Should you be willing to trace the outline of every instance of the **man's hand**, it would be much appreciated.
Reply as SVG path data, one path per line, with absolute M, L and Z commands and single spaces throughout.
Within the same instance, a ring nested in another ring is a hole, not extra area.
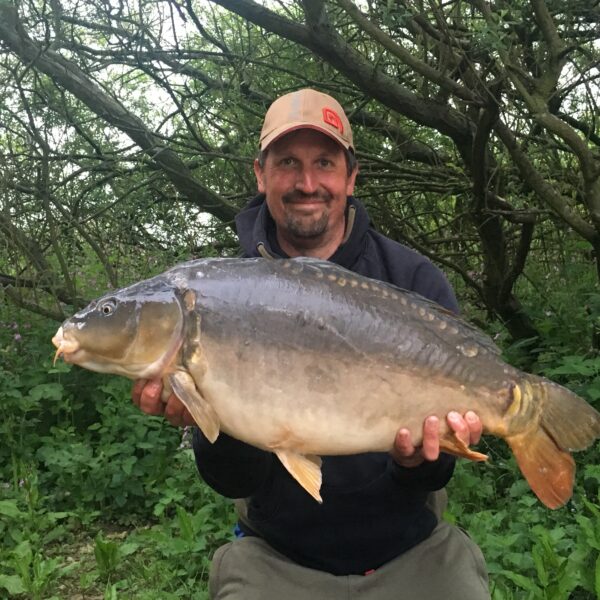
M 163 385 L 161 379 L 152 379 L 150 380 L 140 379 L 135 381 L 132 390 L 132 400 L 144 413 L 152 415 L 162 415 L 173 425 L 182 427 L 196 424 L 186 408 L 174 394 L 170 395 L 165 405 L 161 398 Z
M 440 425 L 438 417 L 430 416 L 425 419 L 423 426 L 422 445 L 415 448 L 412 443 L 410 431 L 404 428 L 399 430 L 395 439 L 394 447 L 391 453 L 396 462 L 403 467 L 415 467 L 426 461 L 435 461 L 440 455 Z M 483 427 L 479 418 L 473 411 L 467 411 L 463 417 L 458 413 L 453 411 L 447 414 L 446 419 L 449 427 L 457 436 L 461 440 L 467 445 L 479 443 Z

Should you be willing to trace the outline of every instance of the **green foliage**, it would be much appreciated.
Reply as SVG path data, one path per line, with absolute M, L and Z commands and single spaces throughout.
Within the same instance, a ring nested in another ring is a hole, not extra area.
M 127 542 L 120 544 L 112 540 L 103 538 L 101 534 L 98 534 L 95 539 L 94 552 L 99 576 L 109 584 L 117 570 L 123 563 L 123 559 L 129 556 L 138 550 L 139 544 L 132 542 Z
M 138 577 L 152 577 L 155 590 L 164 588 L 166 597 L 197 597 L 195 588 L 204 589 L 208 563 L 213 550 L 230 535 L 233 523 L 230 504 L 206 488 L 198 479 L 191 450 L 181 432 L 158 418 L 145 416 L 130 402 L 130 382 L 116 377 L 104 377 L 58 363 L 53 367 L 50 339 L 56 326 L 37 319 L 25 328 L 29 321 L 12 320 L 9 327 L 0 328 L 0 350 L 2 357 L 0 396 L 5 418 L 1 423 L 0 468 L 0 597 L 36 598 L 62 598 L 64 589 L 101 590 L 106 598 L 115 598 L 139 585 Z M 115 526 L 124 530 L 128 539 L 123 541 L 110 532 Z M 174 578 L 166 580 L 164 562 L 172 563 Z M 91 535 L 93 543 L 84 542 L 85 553 L 81 551 L 81 540 Z M 101 532 L 110 523 L 108 534 Z M 23 333 L 15 340 L 15 330 Z
M 4 563 L 8 569 L 15 572 L 12 574 L 0 576 L 0 583 L 10 595 L 24 594 L 32 600 L 49 599 L 48 592 L 57 580 L 66 575 L 73 570 L 74 565 L 64 566 L 58 558 L 46 558 L 38 551 L 33 550 L 29 541 L 25 540 L 16 546 L 9 555 L 8 560 Z
M 528 598 L 532 600 L 587 599 L 596 597 L 597 591 L 593 576 L 599 556 L 597 545 L 597 527 L 598 505 L 582 495 L 584 474 L 580 472 L 574 497 L 565 508 L 551 513 L 540 504 L 512 465 L 490 466 L 460 463 L 449 487 L 451 502 L 447 515 L 450 520 L 463 526 L 482 548 L 490 574 L 493 600 L 501 600 L 507 598 Z M 498 472 L 507 468 L 507 476 L 498 477 Z

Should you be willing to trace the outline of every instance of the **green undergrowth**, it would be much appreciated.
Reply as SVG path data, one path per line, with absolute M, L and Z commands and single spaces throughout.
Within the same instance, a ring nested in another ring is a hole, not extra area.
M 591 600 L 600 598 L 600 443 L 574 455 L 577 470 L 573 498 L 563 507 L 552 512 L 539 502 L 520 473 L 512 454 L 504 442 L 496 438 L 485 437 L 479 448 L 489 456 L 487 464 L 458 461 L 456 471 L 448 487 L 450 502 L 445 518 L 466 529 L 483 549 L 489 572 L 493 600 Z M 509 363 L 567 386 L 600 410 L 600 354 L 591 348 L 590 319 L 587 305 L 567 300 L 567 292 L 562 290 L 552 295 L 548 302 L 555 310 L 539 310 L 536 323 L 543 335 L 537 338 L 509 344 L 503 334 L 498 336 L 505 358 Z M 588 296 L 588 301 L 596 301 L 594 294 Z
M 3 412 L 0 430 L 0 596 L 31 599 L 64 598 L 206 598 L 207 569 L 214 549 L 231 537 L 234 519 L 231 503 L 215 494 L 198 479 L 188 437 L 182 431 L 170 426 L 161 418 L 144 416 L 129 400 L 131 383 L 122 378 L 97 375 L 59 363 L 53 366 L 50 339 L 57 325 L 40 321 L 4 321 L 0 325 L 0 402 Z
M 232 537 L 234 513 L 231 503 L 215 494 L 198 479 L 189 442 L 182 433 L 159 418 L 144 415 L 130 402 L 130 383 L 122 378 L 98 375 L 53 361 L 50 339 L 57 325 L 25 316 L 10 319 L 0 313 L 0 401 L 3 416 L 0 431 L 0 598 L 35 599 L 205 599 L 209 563 L 215 548 Z M 599 447 L 577 454 L 576 494 L 564 508 L 552 512 L 539 503 L 520 474 L 504 442 L 486 437 L 479 448 L 491 456 L 487 465 L 460 461 L 449 488 L 450 502 L 446 517 L 468 531 L 481 547 L 487 561 L 494 600 L 584 600 L 600 598 L 600 510 L 598 492 L 600 476 Z M 515 364 L 531 359 L 531 347 L 536 345 L 534 370 L 564 383 L 597 405 L 600 394 L 600 356 L 577 347 L 571 340 L 552 344 L 533 340 L 524 345 L 505 346 L 506 357 Z

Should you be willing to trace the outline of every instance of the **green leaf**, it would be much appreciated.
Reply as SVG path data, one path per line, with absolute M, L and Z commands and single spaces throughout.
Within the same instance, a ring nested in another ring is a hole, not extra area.
M 135 542 L 125 542 L 119 546 L 119 555 L 122 557 L 128 556 L 136 552 L 139 548 L 140 544 Z
M 8 575 L 0 574 L 0 587 L 3 587 L 8 593 L 12 595 L 23 594 L 27 591 L 20 577 L 16 575 Z
M 30 563 L 32 555 L 31 545 L 29 540 L 24 540 L 15 547 L 12 553 L 22 561 L 20 562 L 25 562 Z
M 111 540 L 103 539 L 99 533 L 95 539 L 94 553 L 99 571 L 104 576 L 109 576 L 113 573 L 117 566 L 119 561 L 118 544 Z
M 8 517 L 15 518 L 19 517 L 22 513 L 18 507 L 16 502 L 11 500 L 0 500 L 0 514 L 4 515 Z
M 541 588 L 534 583 L 531 579 L 520 574 L 511 571 L 504 570 L 500 571 L 500 575 L 501 574 L 524 590 L 532 592 L 537 596 L 542 597 L 542 592 Z
M 177 514 L 179 526 L 181 533 L 183 539 L 189 542 L 193 541 L 194 537 L 194 531 L 192 522 L 189 516 L 183 507 L 177 506 Z
M 117 588 L 116 584 L 107 584 L 107 586 L 105 590 L 103 600 L 118 600 L 118 597 Z
M 41 399 L 56 400 L 60 400 L 64 394 L 64 388 L 62 384 L 50 382 L 52 383 L 48 383 L 38 384 L 31 389 L 29 393 L 29 398 L 35 401 L 40 401 Z

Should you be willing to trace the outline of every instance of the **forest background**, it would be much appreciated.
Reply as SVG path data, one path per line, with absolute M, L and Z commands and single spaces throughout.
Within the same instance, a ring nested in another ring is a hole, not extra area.
M 511 364 L 557 379 L 600 408 L 600 144 L 598 100 L 600 13 L 598 0 L 360 0 L 17 0 L 0 0 L 0 585 L 0 598 L 207 598 L 206 581 L 211 552 L 232 535 L 233 508 L 199 481 L 184 433 L 131 407 L 129 382 L 53 363 L 50 339 L 60 321 L 106 290 L 139 280 L 192 257 L 236 255 L 233 216 L 256 191 L 252 170 L 262 118 L 269 104 L 282 93 L 303 87 L 317 88 L 339 98 L 352 122 L 360 167 L 357 190 L 378 230 L 428 256 L 447 273 L 458 293 L 464 316 L 492 335 Z M 487 440 L 481 446 L 492 457 L 489 465 L 460 464 L 451 484 L 447 518 L 465 528 L 481 546 L 488 562 L 493 599 L 600 599 L 600 454 L 598 446 L 579 454 L 575 494 L 566 507 L 552 513 L 535 500 L 503 444 Z

